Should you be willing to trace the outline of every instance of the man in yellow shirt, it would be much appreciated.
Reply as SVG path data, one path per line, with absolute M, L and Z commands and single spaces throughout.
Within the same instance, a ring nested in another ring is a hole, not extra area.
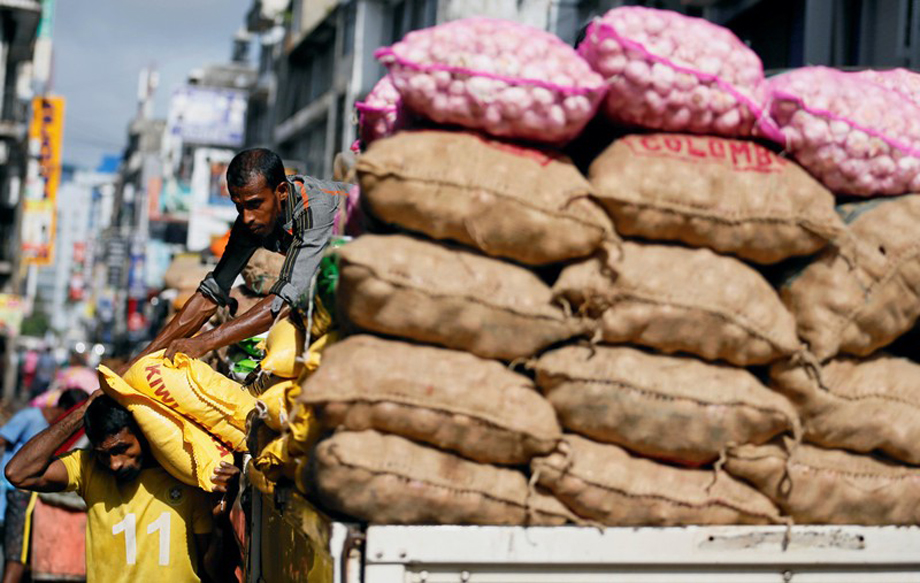
M 175 583 L 235 581 L 234 571 L 240 560 L 239 549 L 228 518 L 229 506 L 238 489 L 239 469 L 225 463 L 215 472 L 216 495 L 210 496 L 203 491 L 179 482 L 156 463 L 143 436 L 130 413 L 98 390 L 85 404 L 34 437 L 9 462 L 5 470 L 8 480 L 18 488 L 42 492 L 77 491 L 87 504 L 86 557 L 88 583 L 149 582 Z M 55 450 L 83 426 L 93 449 L 73 451 L 55 459 Z

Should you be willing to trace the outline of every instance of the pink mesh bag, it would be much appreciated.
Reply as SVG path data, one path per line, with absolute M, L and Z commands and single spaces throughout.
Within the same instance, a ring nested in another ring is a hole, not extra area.
M 365 147 L 375 140 L 389 136 L 393 134 L 404 125 L 405 117 L 402 110 L 401 99 L 389 76 L 385 76 L 376 84 L 367 96 L 364 102 L 355 103 L 355 107 L 359 115 L 359 135 Z
M 594 114 L 606 90 L 605 82 L 572 48 L 550 33 L 514 22 L 483 18 L 468 18 L 409 33 L 402 41 L 377 51 L 376 57 L 388 67 L 393 83 L 410 109 L 438 123 L 453 124 L 484 131 L 492 135 L 550 143 L 563 143 L 577 136 Z
M 752 136 L 757 128 L 760 135 L 776 140 L 780 137 L 764 113 L 764 77 L 762 63 L 757 55 L 728 30 L 698 18 L 688 17 L 675 12 L 641 7 L 614 8 L 589 25 L 585 39 L 578 47 L 579 52 L 611 85 L 602 107 L 609 118 L 618 123 L 669 131 L 720 135 L 730 137 Z
M 914 102 L 920 104 L 920 74 L 901 68 L 896 69 L 882 70 L 868 70 L 857 73 L 859 77 L 883 86 L 900 94 L 903 98 Z
M 770 113 L 782 132 L 786 147 L 799 163 L 835 192 L 854 195 L 894 195 L 920 191 L 920 107 L 901 93 L 869 80 L 862 74 L 847 73 L 824 67 L 807 67 L 769 79 Z

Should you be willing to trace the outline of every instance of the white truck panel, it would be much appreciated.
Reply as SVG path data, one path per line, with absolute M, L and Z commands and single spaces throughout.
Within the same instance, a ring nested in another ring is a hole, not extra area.
M 605 528 L 555 527 L 550 528 L 434 526 L 371 526 L 366 530 L 364 583 L 773 583 L 920 582 L 920 527 L 801 526 L 792 528 L 787 549 L 783 549 L 786 527 Z

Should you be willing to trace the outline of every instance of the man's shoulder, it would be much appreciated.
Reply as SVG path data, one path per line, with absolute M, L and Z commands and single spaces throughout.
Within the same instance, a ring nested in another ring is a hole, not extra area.
M 42 412 L 40 408 L 35 406 L 30 405 L 22 409 L 15 414 L 14 414 L 12 418 L 27 419 L 34 419 L 42 416 Z
M 295 191 L 295 196 L 299 195 L 308 197 L 312 194 L 343 195 L 347 195 L 350 187 L 348 184 L 334 181 L 321 179 L 307 175 L 296 174 L 287 176 L 288 181 L 293 184 Z
M 19 411 L 10 417 L 7 421 L 0 429 L 1 434 L 3 429 L 18 428 L 13 431 L 20 431 L 32 425 L 46 422 L 41 410 L 37 407 L 29 406 Z

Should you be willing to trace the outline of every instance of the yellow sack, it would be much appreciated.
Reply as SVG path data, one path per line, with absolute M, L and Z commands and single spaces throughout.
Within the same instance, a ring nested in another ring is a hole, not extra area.
M 161 403 L 137 391 L 111 370 L 104 366 L 99 366 L 107 382 L 102 385 L 104 392 L 130 411 L 148 442 L 153 456 L 168 473 L 183 483 L 211 492 L 214 488 L 211 478 L 222 461 L 233 463 L 233 454 L 204 429 Z
M 281 432 L 288 422 L 288 413 L 294 400 L 301 390 L 300 383 L 295 380 L 286 380 L 274 385 L 261 394 L 258 398 L 257 408 L 265 422 L 274 431 Z
M 264 475 L 265 479 L 276 482 L 282 477 L 284 467 L 288 462 L 290 458 L 282 436 L 278 436 L 267 444 L 258 455 L 252 458 L 252 462 L 255 468 Z
M 298 460 L 305 458 L 293 457 L 288 449 L 289 440 L 287 434 L 282 438 L 285 455 L 285 457 L 283 461 L 282 472 L 283 477 L 292 482 L 295 482 L 296 476 L 296 472 L 298 468 Z
M 268 480 L 262 472 L 255 467 L 251 459 L 247 465 L 247 471 L 249 482 L 259 491 L 270 496 L 274 494 L 275 488 L 274 482 Z
M 142 394 L 161 403 L 201 425 L 229 446 L 238 451 L 246 451 L 245 440 L 247 414 L 255 407 L 255 399 L 242 389 L 241 385 L 216 372 L 206 363 L 178 353 L 171 362 L 164 357 L 165 350 L 146 356 L 133 365 L 124 377 L 125 382 Z
M 286 427 L 288 432 L 284 437 L 287 444 L 284 452 L 291 457 L 304 456 L 315 443 L 319 436 L 320 426 L 315 417 L 311 408 L 295 402 L 302 390 L 299 380 L 290 379 L 275 384 L 259 395 L 256 407 L 266 426 L 277 432 L 282 432 Z M 338 332 L 330 332 L 317 339 L 309 348 L 305 369 L 307 376 L 319 367 L 323 351 L 340 338 Z M 285 475 L 292 479 L 296 474 L 294 467 L 286 467 Z M 280 460 L 280 454 L 269 449 L 268 455 Z M 262 463 L 272 465 L 267 457 Z
M 305 369 L 308 375 L 318 369 L 321 363 L 322 355 L 326 348 L 338 341 L 341 335 L 336 331 L 332 331 L 317 338 L 310 346 L 305 365 Z
M 301 403 L 296 403 L 290 411 L 287 428 L 288 446 L 289 454 L 294 457 L 306 455 L 319 438 L 321 427 L 315 416 L 312 408 Z
M 311 338 L 319 338 L 327 334 L 332 328 L 334 324 L 334 319 L 321 300 L 318 294 L 314 296 L 314 305 L 312 314 L 311 331 Z
M 274 324 L 270 330 L 266 342 L 266 354 L 261 363 L 261 367 L 264 372 L 284 378 L 292 379 L 298 377 L 304 369 L 304 365 L 301 359 L 305 341 L 304 332 L 293 324 L 288 317 Z
M 312 477 L 307 458 L 303 457 L 294 458 L 295 468 L 295 476 L 294 481 L 296 489 L 302 494 L 307 496 L 311 495 L 311 490 L 310 486 Z

